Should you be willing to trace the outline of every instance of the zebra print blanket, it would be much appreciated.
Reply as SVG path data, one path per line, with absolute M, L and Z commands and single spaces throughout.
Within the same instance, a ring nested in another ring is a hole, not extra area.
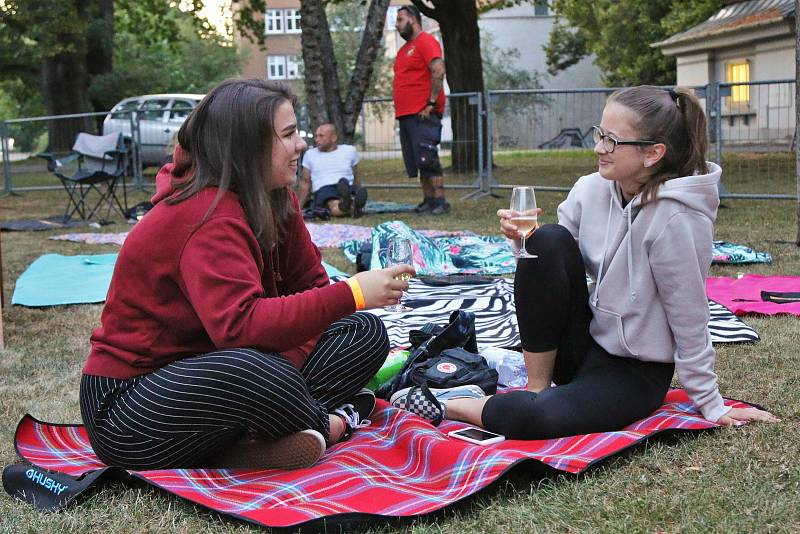
M 388 312 L 382 309 L 369 310 L 381 318 L 387 328 L 392 346 L 408 346 L 408 332 L 429 323 L 445 324 L 452 310 L 463 309 L 475 312 L 477 338 L 479 347 L 507 347 L 516 348 L 520 346 L 513 296 L 513 279 L 499 278 L 487 285 L 454 285 L 438 287 L 427 285 L 416 279 L 411 279 L 409 292 L 404 301 L 415 310 L 402 314 Z M 755 342 L 760 339 L 758 334 L 722 305 L 709 300 L 710 314 L 709 328 L 713 343 Z

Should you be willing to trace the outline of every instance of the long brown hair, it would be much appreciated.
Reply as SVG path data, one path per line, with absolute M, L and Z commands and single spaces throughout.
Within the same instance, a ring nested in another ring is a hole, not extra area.
M 263 249 L 268 251 L 277 241 L 292 211 L 288 190 L 284 188 L 269 190 L 266 185 L 272 169 L 271 159 L 272 147 L 275 138 L 274 119 L 277 108 L 284 102 L 296 103 L 296 98 L 285 83 L 255 79 L 228 79 L 212 89 L 190 114 L 178 132 L 178 143 L 188 156 L 177 162 L 172 174 L 178 177 L 172 184 L 176 192 L 164 201 L 170 204 L 180 203 L 206 187 L 218 187 L 218 193 L 205 216 L 209 217 L 227 189 L 237 194 L 250 226 Z
M 697 172 L 708 174 L 705 156 L 708 144 L 705 114 L 698 100 L 691 91 L 682 88 L 670 89 L 644 85 L 623 89 L 615 92 L 608 98 L 608 103 L 615 102 L 632 110 L 638 117 L 637 123 L 632 125 L 640 138 L 663 143 L 666 147 L 665 154 L 655 167 L 652 175 L 642 188 L 643 204 L 655 199 L 656 193 L 661 184 L 671 179 L 691 175 Z

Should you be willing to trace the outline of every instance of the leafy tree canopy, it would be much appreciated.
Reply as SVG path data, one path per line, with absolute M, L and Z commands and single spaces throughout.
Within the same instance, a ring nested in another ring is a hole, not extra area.
M 118 18 L 122 21 L 114 37 L 114 68 L 112 72 L 94 77 L 90 86 L 90 92 L 94 100 L 102 103 L 102 109 L 109 109 L 123 98 L 140 94 L 177 92 L 186 93 L 204 93 L 221 81 L 238 73 L 244 59 L 243 53 L 214 34 L 198 32 L 191 15 L 174 10 L 165 17 L 176 33 L 168 38 L 155 39 L 156 33 L 140 34 L 126 12 L 121 12 Z
M 122 98 L 136 94 L 173 91 L 188 92 L 203 92 L 220 80 L 237 72 L 242 59 L 231 45 L 222 41 L 207 21 L 196 14 L 202 7 L 202 0 L 192 0 L 188 3 L 175 0 L 111 0 L 114 9 L 113 28 L 98 16 L 100 2 L 80 0 L 4 0 L 0 5 L 0 76 L 4 118 L 45 114 L 41 80 L 41 64 L 45 59 L 64 53 L 74 53 L 81 43 L 101 42 L 113 49 L 113 72 L 90 76 L 89 91 L 99 110 L 107 109 Z M 178 8 L 180 3 L 185 11 Z
M 556 21 L 545 49 L 550 74 L 554 74 L 571 66 L 590 54 L 595 55 L 595 64 L 600 68 L 604 82 L 611 86 L 618 86 L 642 84 L 672 84 L 676 81 L 675 57 L 663 55 L 660 50 L 649 46 L 705 20 L 720 7 L 721 0 L 667 0 L 655 2 L 651 0 L 595 0 L 591 3 L 580 0 L 553 0 L 550 7 L 556 12 Z

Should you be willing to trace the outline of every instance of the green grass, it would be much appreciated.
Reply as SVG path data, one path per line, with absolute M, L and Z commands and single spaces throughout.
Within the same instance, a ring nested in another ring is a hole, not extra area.
M 719 345 L 717 366 L 722 394 L 766 405 L 783 419 L 782 423 L 721 430 L 665 442 L 659 441 L 604 464 L 579 477 L 548 476 L 522 469 L 472 500 L 413 523 L 391 523 L 374 531 L 399 529 L 415 532 L 517 532 L 588 531 L 615 532 L 797 532 L 800 528 L 800 471 L 796 457 L 800 434 L 797 412 L 800 405 L 800 324 L 794 316 L 744 318 L 763 338 L 757 345 Z M 7 306 L 4 312 L 6 349 L 0 353 L 0 464 L 17 461 L 11 440 L 17 421 L 27 412 L 47 421 L 72 422 L 79 421 L 78 384 L 91 330 L 99 324 L 100 304 L 34 309 Z M 139 532 L 143 531 L 210 532 L 256 532 L 254 527 L 221 517 L 146 487 L 133 488 L 114 485 L 100 491 L 84 502 L 56 515 L 41 514 L 1 493 L 0 500 L 0 532 Z M 734 276 L 738 271 L 768 274 L 800 274 L 800 253 L 793 243 L 796 231 L 795 204 L 789 201 L 727 201 L 716 224 L 716 237 L 771 252 L 775 259 L 772 265 L 712 267 L 712 275 Z M 114 246 L 93 246 L 46 239 L 63 231 L 5 232 L 1 236 L 6 303 L 10 302 L 15 280 L 34 259 L 46 252 L 68 254 L 114 252 Z M 415 228 L 460 229 L 489 234 L 497 232 L 496 210 L 508 204 L 508 191 L 500 191 L 504 198 L 458 199 L 465 191 L 450 191 L 453 212 L 447 217 L 395 215 Z M 594 162 L 582 154 L 556 165 L 547 158 L 498 155 L 495 177 L 503 183 L 570 184 L 578 175 L 591 171 Z M 64 192 L 53 190 L 0 198 L 0 219 L 42 217 L 58 213 L 64 204 Z M 362 162 L 365 183 L 407 183 L 399 162 Z M 411 189 L 370 189 L 370 198 L 416 203 L 421 193 Z M 545 211 L 544 222 L 555 222 L 556 207 L 566 194 L 540 192 L 537 199 Z M 338 250 L 325 249 L 324 258 L 345 271 L 355 271 Z M 728 184 L 731 190 L 756 178 L 734 171 Z M 757 183 L 766 190 L 780 190 L 784 183 L 765 181 L 762 176 Z M 372 226 L 385 220 L 384 216 L 368 215 L 358 223 Z M 93 231 L 116 232 L 128 230 L 128 224 L 119 223 Z M 471 183 L 472 177 L 447 177 L 449 183 Z M 147 198 L 145 193 L 137 193 L 131 203 Z

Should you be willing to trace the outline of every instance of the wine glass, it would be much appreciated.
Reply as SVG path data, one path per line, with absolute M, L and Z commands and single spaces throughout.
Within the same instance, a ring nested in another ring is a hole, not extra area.
M 511 222 L 517 227 L 521 235 L 521 247 L 517 256 L 519 258 L 536 258 L 539 257 L 528 253 L 525 246 L 525 239 L 534 231 L 537 226 L 536 200 L 535 195 L 534 188 L 530 186 L 513 187 L 510 208 L 512 212 Z
M 412 264 L 412 249 L 410 240 L 404 237 L 396 236 L 389 240 L 386 252 L 386 260 L 387 266 L 406 264 Z M 396 312 L 406 312 L 414 309 L 401 303 L 406 292 L 403 292 L 397 304 L 391 305 L 384 307 L 385 311 Z M 411 273 L 403 273 L 395 277 L 398 280 L 408 281 L 411 277 Z

